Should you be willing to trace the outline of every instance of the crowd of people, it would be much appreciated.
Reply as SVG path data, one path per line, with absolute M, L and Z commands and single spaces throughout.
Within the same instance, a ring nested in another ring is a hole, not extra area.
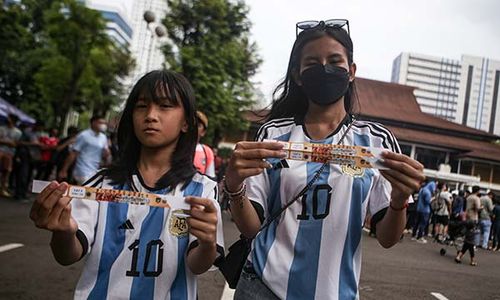
M 465 252 L 469 250 L 471 257 L 471 265 L 476 266 L 474 258 L 476 248 L 493 251 L 500 251 L 500 198 L 491 191 L 485 191 L 474 185 L 469 189 L 463 189 L 450 191 L 446 183 L 442 182 L 426 181 L 414 196 L 414 202 L 409 205 L 405 233 L 411 234 L 411 240 L 424 244 L 428 242 L 427 237 L 432 238 L 434 242 L 445 243 L 455 242 L 456 238 L 460 237 L 464 239 L 464 246 L 459 252 L 455 262 L 460 263 Z
M 14 114 L 9 114 L 5 125 L 0 125 L 0 169 L 1 183 L 0 196 L 9 198 L 13 197 L 18 200 L 26 200 L 29 189 L 29 185 L 32 179 L 47 180 L 55 178 L 57 173 L 62 169 L 65 161 L 70 151 L 70 147 L 74 144 L 78 130 L 74 127 L 69 127 L 67 136 L 61 138 L 57 129 L 50 129 L 46 132 L 44 122 L 40 121 L 35 124 L 18 123 L 18 117 Z

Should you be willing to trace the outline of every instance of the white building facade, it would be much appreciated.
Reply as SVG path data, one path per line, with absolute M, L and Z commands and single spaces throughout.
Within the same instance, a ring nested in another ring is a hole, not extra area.
M 486 58 L 464 55 L 458 60 L 412 53 L 401 53 L 393 62 L 391 81 L 398 83 L 416 87 L 414 94 L 422 111 L 466 126 L 486 131 L 493 134 L 500 135 L 500 115 L 498 102 L 499 96 L 500 62 Z
M 500 61 L 496 61 L 486 58 L 470 56 L 462 56 L 462 69 L 459 99 L 460 99 L 455 120 L 455 122 L 471 127 L 500 135 L 500 114 L 498 102 L 499 98 Z
M 132 28 L 132 23 L 129 17 L 127 6 L 122 1 L 108 1 L 88 0 L 84 2 L 86 6 L 100 12 L 106 21 L 106 32 L 110 38 L 114 41 L 116 45 L 129 52 L 134 32 Z
M 414 94 L 423 112 L 438 116 L 451 121 L 455 121 L 458 103 L 461 70 L 460 61 L 412 53 L 402 53 L 394 60 L 391 81 L 402 84 L 416 87 Z

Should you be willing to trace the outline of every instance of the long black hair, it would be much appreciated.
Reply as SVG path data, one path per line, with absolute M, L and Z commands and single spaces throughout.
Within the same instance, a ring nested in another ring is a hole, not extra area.
M 182 105 L 184 109 L 185 119 L 188 126 L 187 132 L 181 132 L 176 148 L 172 156 L 170 170 L 157 181 L 155 188 L 166 187 L 173 189 L 179 184 L 183 182 L 183 188 L 187 185 L 196 172 L 193 162 L 197 141 L 198 134 L 195 114 L 196 110 L 194 91 L 191 85 L 183 75 L 165 69 L 152 71 L 143 76 L 134 86 L 127 100 L 119 122 L 117 131 L 118 157 L 106 173 L 114 184 L 125 184 L 136 170 L 141 148 L 141 144 L 134 132 L 133 117 L 134 108 L 139 97 L 157 103 L 161 102 L 161 97 L 167 97 L 175 105 Z M 157 95 L 162 93 L 165 95 Z
M 268 120 L 280 118 L 293 117 L 298 117 L 303 119 L 308 109 L 308 100 L 301 87 L 295 82 L 299 77 L 300 65 L 300 61 L 302 50 L 307 43 L 325 36 L 329 36 L 339 42 L 345 48 L 349 66 L 353 64 L 353 43 L 348 33 L 342 28 L 322 26 L 315 28 L 302 31 L 298 36 L 293 46 L 291 53 L 286 75 L 284 79 L 273 92 L 273 102 L 270 111 L 265 118 Z M 344 105 L 345 109 L 348 114 L 353 114 L 353 102 L 356 92 L 354 79 L 349 85 L 348 91 L 344 96 Z

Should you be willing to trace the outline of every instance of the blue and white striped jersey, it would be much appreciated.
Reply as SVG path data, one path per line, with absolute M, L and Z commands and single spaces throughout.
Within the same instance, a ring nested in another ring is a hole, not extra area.
M 273 223 L 258 234 L 254 240 L 249 258 L 256 272 L 273 292 L 282 299 L 356 299 L 358 295 L 358 286 L 361 262 L 361 240 L 362 228 L 367 209 L 372 215 L 389 206 L 391 185 L 376 169 L 357 169 L 332 164 L 324 170 L 318 179 L 304 196 L 293 204 Z M 300 192 L 323 164 L 311 162 L 288 160 L 285 167 L 269 169 L 261 174 L 247 179 L 247 197 L 262 206 L 265 218 L 271 216 Z M 289 118 L 272 120 L 263 125 L 256 136 L 258 141 L 269 139 L 296 142 L 310 142 L 328 144 L 336 144 L 347 129 L 351 118 L 347 117 L 335 133 L 323 140 L 310 140 L 304 127 L 299 121 Z M 400 152 L 396 139 L 387 129 L 377 123 L 362 121 L 355 121 L 344 139 L 344 144 L 386 148 L 395 152 Z M 273 165 L 278 165 L 279 159 L 268 160 Z
M 188 233 L 186 220 L 171 214 L 177 208 L 187 207 L 182 197 L 177 197 L 179 203 L 170 203 L 171 209 L 164 208 L 73 199 L 72 204 L 72 215 L 78 224 L 79 230 L 77 235 L 84 248 L 85 264 L 75 292 L 75 299 L 197 299 L 196 277 L 186 265 L 186 257 L 189 250 L 197 244 L 196 238 Z M 199 196 L 213 200 L 218 210 L 217 239 L 217 251 L 223 254 L 223 244 L 222 223 L 219 205 L 217 201 L 218 193 L 216 183 L 198 172 L 183 191 L 179 185 L 173 192 L 166 189 L 152 190 L 147 188 L 138 174 L 132 176 L 131 182 L 124 186 L 112 186 L 109 181 L 101 175 L 94 176 L 87 185 L 97 187 L 182 196 Z

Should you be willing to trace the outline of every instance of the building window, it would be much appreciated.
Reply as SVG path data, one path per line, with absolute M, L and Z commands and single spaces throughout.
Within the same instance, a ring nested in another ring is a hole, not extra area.
M 461 161 L 460 175 L 461 174 L 468 175 L 472 175 L 472 162 L 470 161 Z
M 479 176 L 482 182 L 483 181 L 490 182 L 490 174 L 492 166 L 488 164 L 475 162 L 473 175 L 475 176 Z
M 455 157 L 451 156 L 450 159 L 449 164 L 451 168 L 451 172 L 454 173 L 458 173 L 458 171 L 459 159 Z M 461 167 L 462 169 L 462 166 Z
M 417 147 L 416 150 L 415 155 L 415 159 L 424 165 L 425 168 L 429 169 L 438 170 L 440 164 L 444 164 L 446 159 L 446 152 L 436 150 L 428 149 Z

